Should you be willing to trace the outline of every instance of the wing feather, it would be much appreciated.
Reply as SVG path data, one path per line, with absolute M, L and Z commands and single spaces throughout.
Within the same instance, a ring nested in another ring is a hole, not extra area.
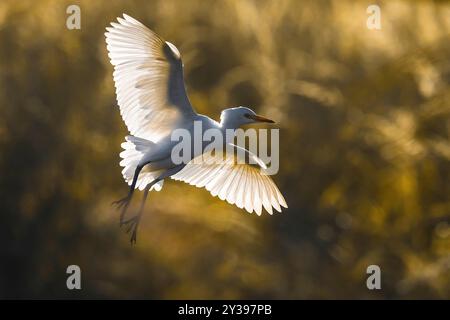
M 245 189 L 246 195 L 244 204 L 244 208 L 250 213 L 253 211 L 254 207 L 254 191 L 255 193 L 254 183 L 251 172 L 249 167 L 246 167 L 246 176 L 247 184 L 248 186 L 246 191 Z
M 287 207 L 284 199 L 277 187 L 268 175 L 264 174 L 264 168 L 260 166 L 253 166 L 235 161 L 236 159 L 232 157 L 225 157 L 225 159 L 218 155 L 206 154 L 202 154 L 203 159 L 202 161 L 197 158 L 188 163 L 183 170 L 173 176 L 172 179 L 183 181 L 189 184 L 199 187 L 205 187 L 212 195 L 244 209 L 249 212 L 256 212 L 256 214 L 261 215 L 263 207 L 269 214 L 273 213 L 273 207 L 277 212 L 281 212 L 281 206 Z M 257 159 L 260 164 L 264 165 L 260 159 Z M 256 157 L 252 153 L 251 156 Z
M 107 27 L 106 38 L 107 48 L 111 63 L 114 67 L 113 75 L 116 89 L 116 95 L 122 117 L 131 134 L 155 142 L 170 134 L 174 129 L 191 120 L 195 113 L 192 108 L 186 93 L 183 78 L 183 68 L 181 58 L 176 47 L 165 41 L 148 28 L 138 21 L 124 14 L 123 18 L 119 17 L 116 22 L 111 22 L 111 27 Z

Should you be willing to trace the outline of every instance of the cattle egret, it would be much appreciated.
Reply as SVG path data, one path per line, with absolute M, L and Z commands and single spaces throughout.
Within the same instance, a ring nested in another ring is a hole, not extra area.
M 272 207 L 281 213 L 281 206 L 287 208 L 285 199 L 269 176 L 264 174 L 264 163 L 249 151 L 245 150 L 246 154 L 256 160 L 259 165 L 239 164 L 230 157 L 221 162 L 205 161 L 199 164 L 194 161 L 197 156 L 212 158 L 218 155 L 207 154 L 203 148 L 199 154 L 192 154 L 192 162 L 177 164 L 172 160 L 171 151 L 177 142 L 170 139 L 173 131 L 180 128 L 192 131 L 194 121 L 200 121 L 204 130 L 215 129 L 223 131 L 227 129 L 237 129 L 243 125 L 262 122 L 274 123 L 273 121 L 258 115 L 249 108 L 241 107 L 225 109 L 221 115 L 220 123 L 195 112 L 187 96 L 183 76 L 183 66 L 180 53 L 173 44 L 164 40 L 138 21 L 125 14 L 117 19 L 118 23 L 113 22 L 105 34 L 110 61 L 114 68 L 113 76 L 121 115 L 130 133 L 122 145 L 124 151 L 120 154 L 123 177 L 130 187 L 128 195 L 115 203 L 121 210 L 120 225 L 128 225 L 128 232 L 132 231 L 131 242 L 135 244 L 137 229 L 148 193 L 152 190 L 160 191 L 165 178 L 169 177 L 199 187 L 205 187 L 212 195 L 246 210 L 260 215 L 263 208 L 272 215 Z M 129 219 L 124 219 L 135 189 L 144 190 L 144 196 L 138 214 Z

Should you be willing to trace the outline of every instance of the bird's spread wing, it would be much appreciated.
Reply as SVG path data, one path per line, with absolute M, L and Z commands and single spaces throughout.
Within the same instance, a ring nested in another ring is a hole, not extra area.
M 263 162 L 253 154 L 244 149 L 244 151 L 258 163 L 257 165 L 251 165 L 237 161 L 240 157 L 235 154 L 228 156 L 224 156 L 218 153 L 208 152 L 192 160 L 178 173 L 171 178 L 199 187 L 205 187 L 214 196 L 218 196 L 221 200 L 225 200 L 231 204 L 235 204 L 238 208 L 244 208 L 250 213 L 254 211 L 260 216 L 263 206 L 269 214 L 272 214 L 272 207 L 281 213 L 281 206 L 288 208 L 284 198 L 271 178 L 263 173 L 265 166 Z
M 195 114 L 189 102 L 184 85 L 183 74 L 183 67 L 179 51 L 173 44 L 166 42 L 140 22 L 124 14 L 124 18 L 118 18 L 118 23 L 111 23 L 112 27 L 108 27 L 105 36 L 110 59 L 114 69 L 114 78 L 118 103 L 122 117 L 131 134 L 155 142 L 170 134 L 172 130 L 182 122 L 188 120 Z

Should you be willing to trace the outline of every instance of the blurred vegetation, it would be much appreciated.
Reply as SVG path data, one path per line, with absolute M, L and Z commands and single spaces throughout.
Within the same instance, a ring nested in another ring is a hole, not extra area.
M 7 298 L 374 298 L 450 298 L 450 4 L 444 1 L 378 1 L 382 11 L 382 31 L 366 29 L 368 1 L 202 1 L 198 0 L 112 1 L 0 1 L 0 8 L 0 297 Z M 197 111 L 218 118 L 222 108 L 245 104 L 276 120 L 281 129 L 280 172 L 274 178 L 291 207 L 280 215 L 256 217 L 210 196 L 207 191 L 167 180 L 162 192 L 150 194 L 136 247 L 130 247 L 128 236 L 118 226 L 118 215 L 109 204 L 128 192 L 119 168 L 120 144 L 127 133 L 116 106 L 112 75 L 104 40 L 104 27 L 125 11 L 177 45 L 183 55 L 189 96 Z M 72 292 L 65 287 L 67 265 L 76 264 L 82 268 L 82 291 Z M 382 291 L 369 291 L 366 287 L 366 266 L 377 263 L 382 269 Z M 82 30 L 66 29 L 66 7 L 71 4 L 80 4 Z

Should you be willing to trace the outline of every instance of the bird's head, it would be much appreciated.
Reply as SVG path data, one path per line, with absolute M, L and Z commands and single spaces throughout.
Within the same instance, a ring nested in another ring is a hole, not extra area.
M 247 124 L 260 123 L 274 123 L 274 121 L 259 115 L 249 108 L 240 106 L 241 107 L 229 108 L 222 111 L 220 119 L 221 119 L 221 125 L 230 128 L 238 128 L 242 126 Z

